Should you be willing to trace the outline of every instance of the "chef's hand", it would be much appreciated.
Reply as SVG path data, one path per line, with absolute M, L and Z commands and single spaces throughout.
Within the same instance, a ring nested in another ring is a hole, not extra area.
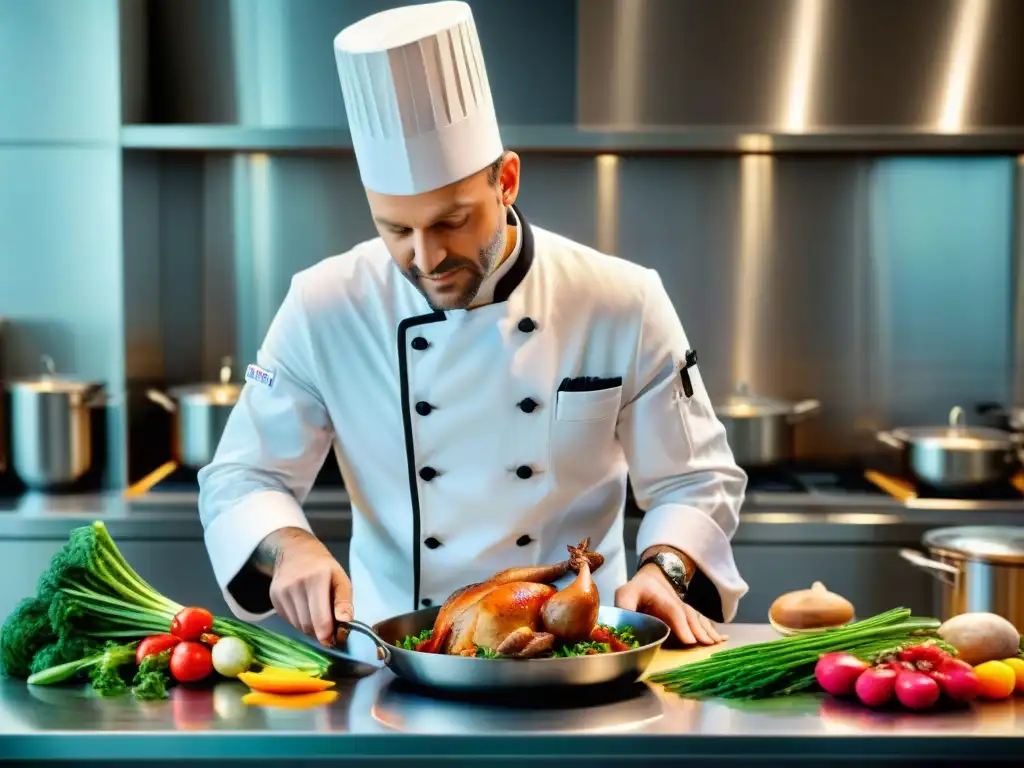
M 275 610 L 293 626 L 327 646 L 333 646 L 335 642 L 335 620 L 346 621 L 353 619 L 352 588 L 349 578 L 340 565 L 323 543 L 313 535 L 303 529 L 289 528 L 271 533 L 260 546 L 264 558 L 273 558 L 272 578 L 269 595 Z
M 617 590 L 615 596 L 615 605 L 622 609 L 641 612 L 656 617 L 667 623 L 682 643 L 689 645 L 698 644 L 713 645 L 729 638 L 718 633 L 713 622 L 682 601 L 676 593 L 662 571 L 654 564 L 648 564 L 639 570 L 631 580 Z

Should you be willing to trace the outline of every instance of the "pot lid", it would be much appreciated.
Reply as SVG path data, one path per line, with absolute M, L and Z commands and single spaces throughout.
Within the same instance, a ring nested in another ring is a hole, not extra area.
M 963 526 L 937 529 L 926 533 L 922 539 L 922 544 L 936 554 L 956 559 L 1003 564 L 1024 565 L 1024 527 L 1004 526 Z
M 969 427 L 965 425 L 963 408 L 956 406 L 951 411 L 949 417 L 949 426 L 941 427 L 918 427 L 897 429 L 892 432 L 893 436 L 905 442 L 924 443 L 943 448 L 963 450 L 1004 449 L 1012 447 L 1015 443 L 1015 438 L 1011 433 L 990 427 Z
M 789 415 L 798 411 L 800 404 L 778 398 L 750 393 L 746 382 L 739 382 L 735 391 L 714 408 L 717 414 L 733 418 L 752 418 L 781 415 Z
M 220 379 L 219 383 L 203 383 L 179 386 L 169 389 L 168 394 L 172 397 L 182 402 L 210 404 L 215 405 L 232 405 L 236 403 L 242 388 L 239 384 L 230 383 L 232 371 L 232 360 L 229 356 L 221 360 Z
M 8 384 L 12 390 L 28 391 L 47 394 L 91 394 L 104 385 L 99 382 L 86 381 L 56 375 L 55 366 L 52 358 L 48 356 L 42 356 L 42 363 L 44 372 L 41 376 L 34 378 L 15 379 Z

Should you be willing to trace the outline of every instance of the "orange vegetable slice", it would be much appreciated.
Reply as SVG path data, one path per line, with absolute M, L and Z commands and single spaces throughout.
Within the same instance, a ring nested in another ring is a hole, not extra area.
M 307 676 L 298 677 L 276 674 L 270 674 L 246 672 L 238 674 L 238 678 L 252 689 L 260 692 L 278 694 L 296 694 L 311 693 L 323 691 L 334 686 L 335 682 Z
M 259 706 L 292 709 L 305 709 L 332 704 L 338 697 L 338 691 L 321 691 L 317 692 L 292 695 L 284 695 L 261 692 L 251 692 L 242 697 L 242 702 L 249 706 Z
M 259 672 L 259 674 L 287 676 L 288 677 L 296 677 L 304 679 L 316 678 L 313 675 L 296 669 L 292 669 L 269 666 L 264 666 Z

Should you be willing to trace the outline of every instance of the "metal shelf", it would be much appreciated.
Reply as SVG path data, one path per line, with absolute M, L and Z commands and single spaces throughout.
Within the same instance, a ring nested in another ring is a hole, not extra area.
M 825 131 L 803 134 L 765 133 L 740 127 L 690 128 L 683 127 L 664 130 L 614 131 L 567 125 L 502 126 L 502 137 L 508 148 L 525 151 L 598 153 L 765 152 L 868 152 L 931 153 L 993 152 L 1014 154 L 1024 152 L 1024 130 L 980 131 L 958 135 L 883 129 Z M 227 151 L 250 152 L 305 151 L 343 152 L 352 150 L 350 135 L 345 128 L 270 128 L 204 124 L 200 125 L 128 125 L 121 128 L 121 146 L 127 149 L 181 151 Z

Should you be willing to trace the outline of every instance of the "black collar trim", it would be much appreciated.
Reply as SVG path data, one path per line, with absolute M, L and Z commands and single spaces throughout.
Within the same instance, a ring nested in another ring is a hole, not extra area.
M 507 301 L 513 292 L 525 278 L 533 263 L 535 255 L 534 239 L 532 229 L 520 210 L 516 205 L 512 206 L 519 219 L 521 226 L 520 236 L 522 240 L 519 255 L 508 271 L 499 281 L 495 287 L 493 303 L 501 303 Z M 515 224 L 515 219 L 510 210 L 507 216 L 508 224 Z

